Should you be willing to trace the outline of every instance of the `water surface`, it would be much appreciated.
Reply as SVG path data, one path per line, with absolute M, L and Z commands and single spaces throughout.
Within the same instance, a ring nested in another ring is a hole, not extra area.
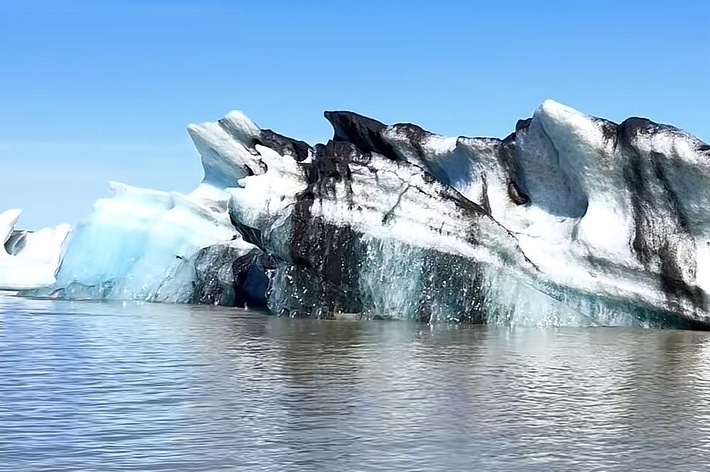
M 710 337 L 708 333 L 614 328 L 550 329 L 510 329 L 462 326 L 430 326 L 403 322 L 294 320 L 237 310 L 154 304 L 119 304 L 34 300 L 0 296 L 0 471 L 159 471 L 286 470 L 290 471 L 607 470 L 704 470 L 710 463 Z

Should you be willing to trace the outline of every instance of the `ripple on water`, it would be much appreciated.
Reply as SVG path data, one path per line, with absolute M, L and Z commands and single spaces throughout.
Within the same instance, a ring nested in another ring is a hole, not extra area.
M 0 471 L 33 470 L 80 471 L 353 470 L 702 470 L 710 460 L 710 353 L 707 333 L 625 329 L 503 329 L 463 326 L 430 326 L 393 322 L 336 322 L 277 318 L 246 311 L 169 305 L 64 302 L 0 297 Z

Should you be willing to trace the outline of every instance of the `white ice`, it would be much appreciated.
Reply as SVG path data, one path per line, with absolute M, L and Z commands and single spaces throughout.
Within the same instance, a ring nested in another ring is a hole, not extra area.
M 63 244 L 71 229 L 70 225 L 60 225 L 31 232 L 13 232 L 16 224 L 21 215 L 21 210 L 13 209 L 0 213 L 0 239 L 4 245 L 0 249 L 0 290 L 10 290 L 15 291 L 33 289 L 49 286 L 55 282 L 55 274 L 61 262 Z

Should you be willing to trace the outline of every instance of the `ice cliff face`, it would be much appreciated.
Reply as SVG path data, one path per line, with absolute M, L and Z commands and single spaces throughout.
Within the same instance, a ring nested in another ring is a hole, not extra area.
M 709 215 L 710 186 L 709 147 L 681 130 L 634 117 L 619 124 L 591 117 L 549 100 L 505 139 L 441 137 L 410 124 L 386 125 L 350 112 L 326 112 L 335 132 L 330 142 L 313 146 L 259 128 L 242 114 L 234 111 L 218 122 L 189 126 L 189 132 L 202 158 L 205 180 L 190 196 L 143 190 L 115 184 L 116 197 L 98 201 L 93 215 L 75 229 L 66 242 L 56 282 L 35 293 L 69 297 L 135 299 L 226 304 L 266 303 L 272 312 L 286 315 L 331 317 L 339 312 L 430 321 L 457 320 L 505 324 L 709 326 L 707 292 L 710 288 Z
M 100 199 L 95 203 L 93 214 L 75 228 L 67 240 L 62 264 L 57 273 L 55 285 L 33 294 L 78 299 L 107 299 L 128 300 L 133 299 L 157 302 L 189 302 L 194 300 L 193 291 L 196 279 L 195 266 L 199 250 L 220 243 L 230 250 L 245 254 L 253 247 L 243 242 L 231 223 L 227 212 L 228 198 L 216 189 L 201 186 L 189 195 L 136 188 L 117 183 L 110 183 L 115 194 L 112 198 Z

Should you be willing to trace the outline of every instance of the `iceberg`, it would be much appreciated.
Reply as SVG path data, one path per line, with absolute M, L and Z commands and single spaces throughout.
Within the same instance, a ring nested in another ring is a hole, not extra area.
M 114 195 L 97 201 L 90 216 L 75 227 L 58 253 L 62 262 L 57 271 L 55 280 L 23 293 L 32 296 L 92 300 L 127 300 L 178 303 L 210 303 L 243 306 L 247 303 L 258 306 L 265 304 L 265 291 L 257 295 L 264 274 L 250 271 L 225 272 L 236 275 L 240 288 L 214 283 L 226 276 L 223 266 L 239 263 L 256 248 L 242 239 L 229 217 L 228 208 L 229 196 L 220 183 L 242 175 L 219 159 L 215 162 L 209 152 L 204 152 L 203 163 L 205 171 L 203 182 L 189 194 L 139 188 L 116 182 L 108 183 Z M 28 287 L 12 287 L 20 290 Z
M 505 138 L 442 137 L 412 124 L 387 125 L 351 112 L 325 112 L 335 134 L 327 143 L 313 145 L 260 128 L 241 112 L 232 112 L 216 122 L 189 125 L 188 131 L 203 162 L 204 178 L 194 191 L 186 195 L 138 188 L 112 182 L 114 197 L 99 200 L 88 218 L 41 248 L 27 243 L 25 260 L 18 256 L 12 211 L 0 219 L 7 254 L 0 259 L 0 286 L 36 296 L 264 306 L 277 315 L 331 318 L 346 313 L 366 317 L 539 326 L 590 326 L 599 325 L 709 327 L 710 251 L 708 204 L 710 200 L 710 146 L 679 129 L 633 117 L 619 124 L 589 116 L 549 99 Z M 17 268 L 30 264 L 31 254 L 45 257 L 46 273 L 22 277 Z
M 68 238 L 63 253 L 63 260 L 54 284 L 46 289 L 36 291 L 34 295 L 49 295 L 75 299 L 102 299 L 184 303 L 193 300 L 194 264 L 197 253 L 205 247 L 229 241 L 233 250 L 246 254 L 253 248 L 250 244 L 243 242 L 230 222 L 227 210 L 227 200 L 220 197 L 216 189 L 200 188 L 188 195 L 137 188 L 113 182 L 109 185 L 115 194 L 112 198 L 100 199 L 95 203 L 92 215 L 76 227 Z
M 3 248 L 0 248 L 0 290 L 13 291 L 34 289 L 54 284 L 56 280 L 55 275 L 60 265 L 61 260 L 60 255 L 62 246 L 71 229 L 70 225 L 66 224 L 40 230 L 35 232 L 15 230 L 15 226 L 21 215 L 21 210 L 13 209 L 0 213 L 0 239 L 3 243 Z

